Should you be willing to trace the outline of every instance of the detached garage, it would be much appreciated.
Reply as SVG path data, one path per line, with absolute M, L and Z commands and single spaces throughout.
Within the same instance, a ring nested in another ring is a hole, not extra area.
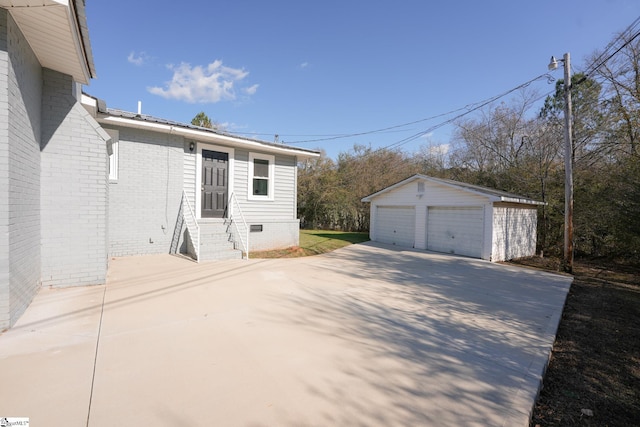
M 407 247 L 461 255 L 494 261 L 500 261 L 534 255 L 536 247 L 537 207 L 543 203 L 509 193 L 464 183 L 421 175 L 416 175 L 365 198 L 361 201 L 371 203 L 370 222 L 370 236 L 372 241 Z

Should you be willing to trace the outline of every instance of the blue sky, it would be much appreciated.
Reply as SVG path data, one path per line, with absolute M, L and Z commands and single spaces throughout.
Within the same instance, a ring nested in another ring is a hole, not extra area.
M 636 0 L 484 0 L 419 0 L 371 1 L 325 0 L 321 2 L 293 1 L 175 1 L 87 0 L 87 17 L 98 77 L 84 91 L 105 100 L 108 107 L 134 111 L 141 100 L 143 113 L 188 123 L 200 110 L 231 132 L 272 142 L 277 133 L 281 142 L 307 148 L 322 148 L 332 157 L 351 148 L 355 143 L 381 147 L 393 145 L 412 135 L 426 131 L 450 117 L 421 121 L 500 94 L 546 72 L 551 54 L 559 57 L 570 51 L 574 72 L 584 68 L 584 59 L 596 49 L 601 49 L 640 15 L 640 3 Z M 445 126 L 400 146 L 409 153 L 423 146 L 449 144 L 452 126 Z M 545 94 L 554 87 L 543 79 L 530 87 Z M 420 122 L 383 132 L 368 132 L 416 121 Z M 553 73 L 556 78 L 562 78 L 562 67 Z M 365 135 L 342 138 L 332 137 L 361 133 Z

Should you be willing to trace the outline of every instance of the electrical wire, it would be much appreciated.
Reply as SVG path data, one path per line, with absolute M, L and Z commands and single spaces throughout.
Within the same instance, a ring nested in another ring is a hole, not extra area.
M 547 72 L 532 79 L 500 94 L 475 104 L 475 107 L 444 122 L 439 123 L 429 128 L 402 140 L 381 148 L 386 149 L 397 148 L 436 130 L 437 129 L 446 125 L 454 122 L 508 95 L 516 91 L 526 88 L 534 82 L 549 76 Z
M 550 74 L 545 73 L 507 91 L 481 102 L 474 104 L 474 108 L 447 120 L 436 124 L 430 127 L 401 140 L 374 150 L 365 154 L 365 156 L 376 154 L 384 150 L 396 150 L 400 147 L 422 136 L 432 132 L 437 129 L 452 123 L 467 115 L 476 111 L 518 90 L 526 87 L 545 76 L 550 81 L 556 80 Z M 640 30 L 633 33 L 634 28 L 640 23 L 640 16 L 622 33 L 606 46 L 604 53 L 597 56 L 586 68 L 585 77 L 573 84 L 578 85 L 587 81 L 586 75 L 590 75 L 594 73 L 612 59 L 637 38 L 640 37 Z M 555 93 L 555 88 L 531 100 L 533 103 L 537 102 Z M 597 106 L 607 101 L 602 94 L 595 101 Z M 621 40 L 625 41 L 619 47 L 615 48 Z M 594 104 L 585 104 L 587 107 L 595 105 Z M 438 116 L 448 115 L 446 113 Z M 453 111 L 460 111 L 460 109 Z
M 417 120 L 373 130 L 351 133 L 319 135 L 286 135 L 280 134 L 280 136 L 310 136 L 315 138 L 290 141 L 285 142 L 289 145 L 316 142 L 323 142 L 375 134 L 405 131 L 400 129 L 459 113 L 453 117 L 435 124 L 400 140 L 374 150 L 371 154 L 384 150 L 394 150 L 407 144 L 442 127 L 451 124 L 468 115 L 481 109 L 514 92 L 527 87 L 534 82 L 545 78 L 550 82 L 556 79 L 551 74 L 545 73 L 533 78 L 528 81 L 495 96 L 443 113 Z M 577 85 L 584 83 L 586 79 L 607 63 L 634 40 L 640 36 L 640 32 L 635 28 L 640 26 L 640 17 L 638 17 L 623 31 L 611 41 L 607 45 L 603 50 L 582 73 L 584 78 L 573 84 Z M 539 101 L 555 93 L 555 88 L 542 94 L 531 101 L 535 102 Z M 625 42 L 616 48 L 620 41 Z M 272 135 L 255 133 L 254 135 Z
M 432 120 L 450 115 L 460 111 L 468 110 L 475 110 L 474 106 L 479 103 L 474 104 L 469 104 L 463 107 L 444 113 L 439 114 L 410 122 L 373 130 L 354 133 L 350 133 L 318 135 L 296 135 L 292 134 L 286 135 L 280 134 L 280 136 L 308 136 L 317 137 L 319 138 L 301 140 L 287 141 L 286 143 L 291 145 L 304 143 L 329 141 L 338 139 L 349 138 L 373 134 L 382 133 L 402 132 L 401 128 Z M 272 135 L 270 134 L 253 134 L 256 135 Z
M 596 71 L 636 38 L 637 38 L 640 33 L 638 31 L 632 36 L 629 35 L 640 25 L 640 17 L 638 17 L 623 31 L 609 43 L 607 45 L 604 49 L 592 62 L 590 66 L 585 69 L 584 74 L 588 77 Z M 619 41 L 625 41 L 622 45 L 614 51 L 610 53 Z M 606 59 L 601 59 L 606 56 Z
M 608 44 L 604 50 L 591 64 L 584 73 L 584 77 L 575 84 L 583 84 L 589 76 L 603 66 L 627 46 L 640 36 L 640 31 L 636 31 L 634 35 L 630 35 L 640 23 L 640 17 L 638 17 L 621 33 Z M 508 91 L 480 103 L 477 108 L 446 121 L 409 137 L 403 140 L 382 148 L 398 147 L 416 139 L 441 127 L 454 122 L 472 112 L 494 102 L 499 99 L 515 91 L 526 87 L 546 75 L 551 82 L 553 78 L 550 74 L 545 73 Z M 553 94 L 556 90 L 552 90 L 534 99 L 534 103 Z M 616 44 L 622 40 L 624 40 L 623 44 L 612 52 Z M 605 55 L 608 55 L 604 60 Z
M 405 123 L 374 130 L 347 134 L 341 134 L 329 137 L 294 141 L 287 141 L 287 144 L 294 144 L 316 142 L 322 142 L 334 140 L 388 132 L 394 130 L 405 127 L 410 126 L 448 116 L 463 111 L 463 113 L 459 114 L 452 118 L 446 120 L 399 141 L 393 143 L 381 149 L 387 149 L 396 146 L 401 146 L 465 116 L 499 99 L 525 87 L 538 80 L 550 77 L 547 72 L 528 81 L 500 94 L 476 103 L 468 104 L 460 108 L 425 118 Z

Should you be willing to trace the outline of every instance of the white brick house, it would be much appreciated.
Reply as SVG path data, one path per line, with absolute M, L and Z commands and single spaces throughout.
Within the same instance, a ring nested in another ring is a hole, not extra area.
M 108 259 L 107 233 L 108 193 L 107 134 L 80 104 L 80 84 L 88 84 L 95 73 L 88 35 L 83 1 L 27 0 L 0 0 L 0 331 L 12 325 L 27 307 L 40 286 L 47 285 L 60 286 L 98 284 L 105 283 Z
M 318 156 L 316 152 L 246 139 L 155 118 L 110 110 L 93 98 L 81 94 L 81 84 L 88 84 L 95 74 L 83 0 L 0 0 L 0 332 L 13 325 L 42 286 L 68 286 L 105 284 L 109 256 L 185 252 L 197 259 L 213 259 L 239 255 L 243 252 L 298 244 L 299 223 L 296 217 L 296 169 L 298 160 Z
M 213 130 L 132 113 L 109 109 L 99 100 L 84 95 L 83 102 L 105 130 L 113 137 L 109 191 L 109 254 L 115 256 L 178 252 L 187 253 L 199 260 L 235 258 L 247 252 L 295 246 L 299 243 L 299 221 L 297 217 L 297 165 L 299 161 L 318 156 L 317 152 L 283 145 L 238 137 Z

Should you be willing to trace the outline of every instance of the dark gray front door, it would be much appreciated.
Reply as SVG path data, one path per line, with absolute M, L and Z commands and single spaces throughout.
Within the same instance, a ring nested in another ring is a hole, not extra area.
M 228 192 L 228 153 L 216 152 L 217 151 L 202 150 L 202 174 L 201 197 L 201 218 L 221 218 L 225 216 L 227 206 Z

